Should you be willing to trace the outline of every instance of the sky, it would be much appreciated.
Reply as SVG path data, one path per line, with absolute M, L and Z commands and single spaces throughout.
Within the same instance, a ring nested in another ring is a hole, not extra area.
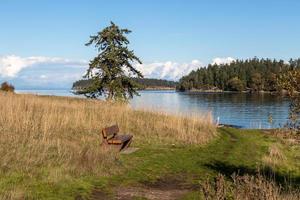
M 70 88 L 73 82 L 81 78 L 88 66 L 88 62 L 97 54 L 95 49 L 84 45 L 92 35 L 104 28 L 112 21 L 121 27 L 129 29 L 133 31 L 128 37 L 131 42 L 129 48 L 134 50 L 135 54 L 142 60 L 143 64 L 135 66 L 148 78 L 159 78 L 173 80 L 177 80 L 191 71 L 211 63 L 227 63 L 237 59 L 245 59 L 255 57 L 273 58 L 287 60 L 300 57 L 300 11 L 300 1 L 292 0 L 228 0 L 224 1 L 218 0 L 132 0 L 88 0 L 82 1 L 60 0 L 28 0 L 24 1 L 14 0 L 0 0 L 0 82 L 8 81 L 14 84 L 17 89 L 45 89 Z

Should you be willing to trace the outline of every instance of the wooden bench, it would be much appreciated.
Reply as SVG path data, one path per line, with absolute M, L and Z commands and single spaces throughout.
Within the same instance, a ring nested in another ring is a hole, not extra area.
M 119 129 L 118 125 L 112 125 L 114 126 L 107 127 L 102 130 L 103 142 L 103 144 L 108 145 L 116 145 L 120 146 L 120 151 L 125 148 L 129 147 L 130 144 L 132 140 L 133 136 L 131 135 L 118 135 L 119 131 Z

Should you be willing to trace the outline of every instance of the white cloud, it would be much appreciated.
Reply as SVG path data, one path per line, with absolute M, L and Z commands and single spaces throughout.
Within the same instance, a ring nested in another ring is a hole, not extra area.
M 47 76 L 43 74 L 41 76 L 40 74 L 40 79 L 47 79 Z
M 14 84 L 18 88 L 71 88 L 73 82 L 82 78 L 86 71 L 88 66 L 88 62 L 84 60 L 71 60 L 63 58 L 35 56 L 29 57 L 21 57 L 13 55 L 7 56 L 0 56 L 0 82 L 8 80 Z M 141 71 L 145 78 L 154 78 L 172 80 L 178 80 L 183 76 L 188 74 L 192 71 L 205 66 L 200 60 L 193 60 L 190 62 L 185 62 L 183 63 L 170 61 L 162 62 L 156 62 L 141 64 L 135 64 L 136 68 Z M 227 58 L 215 58 L 212 63 L 220 64 L 225 63 L 230 63 L 236 59 L 229 57 Z
M 35 65 L 66 65 L 71 66 L 69 65 L 76 66 L 83 66 L 87 65 L 87 61 L 81 60 L 75 61 L 67 59 L 54 57 L 45 57 L 39 56 L 27 57 L 23 58 L 18 56 L 12 55 L 8 55 L 10 56 L 6 56 L 0 57 L 0 76 L 5 77 L 14 77 L 22 70 L 26 68 L 31 67 Z
M 160 79 L 177 80 L 181 78 L 182 76 L 186 75 L 192 71 L 198 69 L 199 67 L 203 67 L 203 64 L 198 60 L 194 60 L 189 63 L 179 63 L 170 61 L 164 62 L 157 62 L 142 64 L 138 64 L 137 63 L 136 68 L 141 71 L 145 78 L 156 78 Z
M 218 58 L 214 58 L 211 64 L 215 64 L 219 65 L 224 64 L 229 64 L 235 61 L 237 59 L 231 58 L 233 57 L 222 58 L 216 57 Z

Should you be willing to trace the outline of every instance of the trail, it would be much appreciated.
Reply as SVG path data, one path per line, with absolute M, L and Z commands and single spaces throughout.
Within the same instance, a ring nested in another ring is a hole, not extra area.
M 181 171 L 180 173 L 172 171 L 167 172 L 169 175 L 162 176 L 153 183 L 141 182 L 131 185 L 116 185 L 112 187 L 110 195 L 105 194 L 100 190 L 95 189 L 91 197 L 92 200 L 108 199 L 127 200 L 135 199 L 162 200 L 172 200 L 181 199 L 187 194 L 194 191 L 199 191 L 199 185 L 191 184 L 187 181 L 194 178 L 197 180 L 204 180 L 208 175 L 220 173 L 230 176 L 235 172 L 240 174 L 247 173 L 255 173 L 255 165 L 260 161 L 262 153 L 264 152 L 266 147 L 262 144 L 259 143 L 264 139 L 261 133 L 257 134 L 230 128 L 221 128 L 219 131 L 219 138 L 204 147 L 190 150 L 181 149 L 170 153 L 169 150 L 163 150 L 156 156 L 149 152 L 149 158 L 144 158 L 146 169 L 143 168 L 139 169 L 140 171 L 148 169 L 150 165 L 157 165 L 158 160 L 165 159 L 170 161 L 171 165 L 179 166 L 177 171 Z M 155 175 L 156 171 L 151 172 Z

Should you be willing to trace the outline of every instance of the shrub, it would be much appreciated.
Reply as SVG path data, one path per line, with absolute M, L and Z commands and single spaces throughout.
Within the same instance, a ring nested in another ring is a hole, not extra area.
M 1 85 L 0 91 L 1 89 L 1 91 L 10 92 L 14 92 L 15 89 L 14 86 L 6 82 L 3 82 Z
M 237 77 L 235 77 L 231 79 L 228 81 L 228 88 L 232 91 L 238 91 L 240 92 L 244 90 L 244 86 L 242 81 Z
M 237 200 L 296 200 L 300 198 L 299 194 L 299 190 L 295 189 L 291 189 L 290 185 L 285 185 L 285 187 L 278 185 L 272 180 L 259 174 L 255 175 L 250 175 L 246 174 L 241 176 L 234 174 L 231 176 L 229 181 L 226 181 L 226 177 L 220 173 L 212 182 L 207 179 L 201 186 L 202 193 L 205 200 L 224 200 L 228 199 Z

